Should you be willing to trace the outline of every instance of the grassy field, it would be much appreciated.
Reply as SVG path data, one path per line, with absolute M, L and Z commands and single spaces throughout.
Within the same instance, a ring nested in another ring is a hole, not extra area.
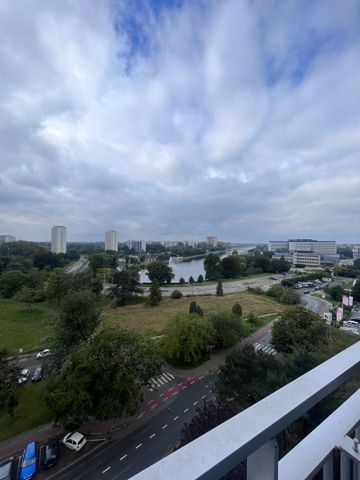
M 15 411 L 13 418 L 8 414 L 0 414 L 0 441 L 5 440 L 25 431 L 36 427 L 52 420 L 52 417 L 45 403 L 44 397 L 45 385 L 43 382 L 38 384 L 29 384 L 18 389 L 19 395 L 19 404 Z
M 19 353 L 19 349 L 22 348 L 24 352 L 32 351 L 46 347 L 46 337 L 51 336 L 54 328 L 55 318 L 40 311 L 34 306 L 30 312 L 28 307 L 21 304 L 0 300 L 0 346 L 8 349 L 10 353 Z
M 104 318 L 105 325 L 129 329 L 145 335 L 157 335 L 163 333 L 167 320 L 173 315 L 178 312 L 187 312 L 191 301 L 196 301 L 201 307 L 205 313 L 223 311 L 230 311 L 232 307 L 236 302 L 240 303 L 243 309 L 243 316 L 247 316 L 251 310 L 257 315 L 279 312 L 284 308 L 281 305 L 269 297 L 256 295 L 244 292 L 235 292 L 222 297 L 212 296 L 198 296 L 186 297 L 176 300 L 169 298 L 164 298 L 158 307 L 151 307 L 143 304 L 131 305 L 125 307 L 108 309 L 105 313 Z

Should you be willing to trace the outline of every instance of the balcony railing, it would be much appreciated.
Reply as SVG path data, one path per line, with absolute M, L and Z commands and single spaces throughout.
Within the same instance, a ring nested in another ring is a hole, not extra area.
M 354 431 L 356 437 L 360 437 L 360 428 L 357 428 L 360 420 L 360 389 L 292 450 L 279 461 L 276 436 L 320 401 L 360 370 L 360 341 L 260 401 L 207 433 L 134 476 L 132 480 L 162 480 L 172 478 L 179 480 L 217 480 L 247 459 L 247 480 L 301 480 L 310 478 L 322 468 L 324 480 L 331 480 L 333 476 L 333 453 L 335 449 L 341 450 L 341 480 L 360 480 L 360 454 L 356 451 L 357 447 L 356 441 L 348 435 Z

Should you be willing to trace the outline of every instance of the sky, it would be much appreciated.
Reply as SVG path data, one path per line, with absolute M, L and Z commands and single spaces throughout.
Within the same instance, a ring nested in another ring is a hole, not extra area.
M 20 240 L 49 241 L 51 225 L 67 225 L 69 241 L 102 241 L 106 230 L 117 229 L 120 242 L 129 239 L 177 239 L 202 240 L 208 235 L 217 235 L 220 240 L 239 242 L 260 242 L 272 239 L 304 238 L 333 239 L 342 242 L 360 242 L 360 4 L 359 0 L 126 0 L 0 0 L 0 234 L 13 234 Z

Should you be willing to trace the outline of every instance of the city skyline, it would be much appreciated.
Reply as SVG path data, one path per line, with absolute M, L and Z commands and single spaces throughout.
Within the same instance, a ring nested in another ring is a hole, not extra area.
M 141 8 L 132 2 L 39 2 L 3 2 L 0 24 L 2 86 L 0 108 L 1 179 L 0 184 L 0 224 L 4 232 L 26 240 L 45 240 L 51 224 L 67 225 L 73 241 L 96 241 L 109 225 L 115 225 L 123 238 L 203 238 L 211 232 L 230 241 L 256 242 L 289 237 L 335 238 L 340 242 L 359 242 L 360 188 L 360 121 L 358 107 L 360 100 L 360 51 L 359 10 L 354 0 L 310 2 L 304 9 L 302 2 L 267 2 L 227 0 L 220 2 L 199 2 L 164 0 L 140 2 Z

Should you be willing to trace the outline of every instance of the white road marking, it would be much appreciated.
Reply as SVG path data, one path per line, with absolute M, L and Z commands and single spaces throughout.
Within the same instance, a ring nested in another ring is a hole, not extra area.
M 168 424 L 166 424 L 162 427 L 162 431 L 163 430 L 168 427 Z
M 172 380 L 174 377 L 173 378 L 169 375 L 171 374 L 165 373 L 163 373 L 162 377 L 166 379 L 168 381 L 172 381 Z
M 151 406 L 151 411 L 153 409 L 158 405 L 156 404 L 155 404 Z
M 137 418 L 138 419 L 142 418 L 142 417 L 144 414 L 144 412 L 143 412 L 140 414 L 139 415 Z
M 200 375 L 199 380 L 201 380 L 206 377 L 203 376 L 201 376 Z
M 148 437 L 150 438 L 148 439 L 151 439 L 155 437 L 157 435 L 154 433 Z
M 170 376 L 171 379 L 175 379 L 174 375 L 168 372 L 167 371 L 167 375 Z
M 164 400 L 162 401 L 166 401 L 168 398 L 168 397 L 166 397 L 162 399 Z
M 161 384 L 159 385 L 164 385 L 166 382 L 162 379 L 160 377 L 156 380 Z
M 210 386 L 207 384 L 206 383 L 205 388 L 208 388 Z
M 197 381 L 194 380 L 190 382 L 190 386 L 191 385 Z
M 190 410 L 189 409 L 189 408 L 188 408 L 184 410 L 184 414 L 185 413 Z
M 120 461 L 124 460 L 127 456 L 127 454 L 123 455 L 120 459 Z
M 176 391 L 172 393 L 172 396 L 176 395 L 178 392 Z
M 134 448 L 137 449 L 141 447 L 142 445 L 142 443 L 141 443 Z
M 111 466 L 108 467 L 102 471 L 103 475 L 105 473 L 110 469 L 111 469 Z
M 205 399 L 206 397 L 206 395 L 204 395 L 203 394 L 202 399 Z
M 175 421 L 180 417 L 178 416 L 177 416 L 173 418 L 173 421 Z
M 186 389 L 187 387 L 187 385 L 184 385 L 182 388 L 182 390 Z
M 198 404 L 198 401 L 195 401 L 193 404 L 194 406 Z

